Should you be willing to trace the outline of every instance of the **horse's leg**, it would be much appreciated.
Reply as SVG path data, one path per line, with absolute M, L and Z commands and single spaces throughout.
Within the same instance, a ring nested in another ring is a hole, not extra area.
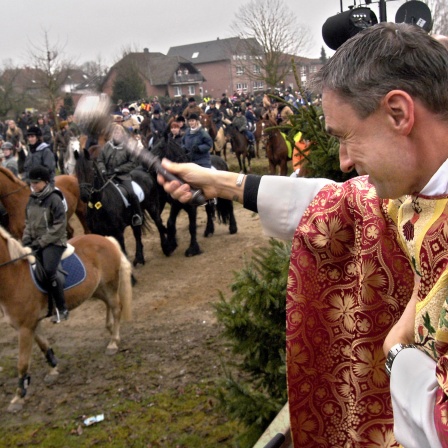
M 44 355 L 47 361 L 51 368 L 49 372 L 44 379 L 45 383 L 50 384 L 55 381 L 59 374 L 57 367 L 58 362 L 56 357 L 48 341 L 45 337 L 38 333 L 38 329 L 37 327 L 34 334 L 34 338 L 37 344 Z
M 87 234 L 91 233 L 91 232 L 88 227 L 87 222 L 87 204 L 80 200 L 78 200 L 76 208 L 75 213 L 83 228 L 85 234 Z
M 8 410 L 10 412 L 17 412 L 21 410 L 25 402 L 25 398 L 30 381 L 29 368 L 31 354 L 33 341 L 33 335 L 34 331 L 32 329 L 25 327 L 21 327 L 19 330 L 19 348 L 18 371 L 18 388 L 16 389 L 16 393 L 9 405 Z
M 161 247 L 163 252 L 166 256 L 171 255 L 168 252 L 167 235 L 166 237 L 167 230 L 162 221 L 161 214 L 166 203 L 166 200 L 162 201 L 159 198 L 159 194 L 157 194 L 157 187 L 153 187 L 154 193 L 155 194 L 151 194 L 149 200 L 145 205 L 145 208 L 156 225 L 158 230 L 161 243 Z M 159 193 L 165 197 L 166 197 L 166 193 L 164 191 Z
M 214 224 L 215 210 L 215 206 L 213 202 L 209 201 L 207 201 L 205 205 L 205 209 L 207 217 L 207 221 L 206 226 L 204 233 L 204 237 L 212 236 L 214 233 Z
M 136 249 L 135 256 L 133 262 L 133 266 L 140 264 L 144 265 L 145 264 L 145 260 L 144 256 L 142 238 L 142 227 L 140 226 L 132 226 L 132 229 L 134 236 L 136 244 Z
M 164 254 L 168 256 L 174 252 L 178 245 L 176 235 L 176 223 L 177 217 L 182 208 L 181 203 L 177 201 L 173 201 L 171 204 L 170 214 L 167 223 L 167 253 Z
M 220 199 L 223 201 L 228 201 L 229 203 L 229 233 L 232 234 L 236 234 L 237 232 L 237 225 L 234 213 L 233 201 L 225 199 Z
M 280 175 L 285 176 L 287 175 L 287 160 L 282 160 L 281 164 L 280 165 Z
M 184 209 L 187 211 L 189 218 L 190 245 L 185 252 L 185 256 L 190 257 L 201 254 L 202 252 L 199 245 L 197 241 L 197 206 L 189 206 Z
M 118 345 L 120 341 L 120 330 L 121 310 L 121 306 L 118 293 L 116 286 L 114 291 L 110 291 L 104 301 L 107 307 L 106 322 L 106 327 L 111 335 L 111 338 L 108 345 L 106 349 L 106 355 L 113 355 L 117 353 L 118 349 Z

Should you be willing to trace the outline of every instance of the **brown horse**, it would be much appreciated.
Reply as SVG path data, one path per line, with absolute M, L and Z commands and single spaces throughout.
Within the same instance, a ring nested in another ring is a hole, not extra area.
M 244 134 L 241 133 L 235 125 L 231 124 L 226 125 L 225 132 L 226 137 L 229 139 L 233 150 L 237 158 L 239 164 L 240 172 L 247 173 L 250 169 L 250 162 L 251 158 L 248 149 L 248 143 L 247 139 Z M 246 169 L 246 158 L 248 163 L 248 167 Z
M 18 371 L 19 381 L 16 393 L 8 408 L 12 413 L 21 410 L 30 380 L 29 369 L 31 353 L 34 339 L 45 356 L 52 369 L 47 379 L 55 379 L 59 373 L 57 369 L 57 360 L 47 339 L 38 332 L 40 321 L 48 315 L 48 297 L 38 289 L 31 278 L 29 261 L 30 249 L 24 247 L 5 230 L 0 226 L 0 307 L 11 326 L 18 331 L 19 345 Z M 118 244 L 113 238 L 90 234 L 76 237 L 69 242 L 75 247 L 75 252 L 84 264 L 86 271 L 86 279 L 81 283 L 66 290 L 65 297 L 68 308 L 73 309 L 92 297 L 103 301 L 107 308 L 106 327 L 111 334 L 111 338 L 106 350 L 106 354 L 114 354 L 118 351 L 120 320 L 131 320 L 132 289 L 131 284 L 131 264 L 122 253 Z M 20 285 L 16 282 L 20 278 Z
M 205 114 L 201 114 L 200 119 L 201 124 L 211 137 L 214 143 L 212 153 L 216 155 L 221 156 L 221 152 L 223 154 L 224 160 L 227 160 L 226 155 L 226 140 L 224 134 L 224 130 L 221 128 L 218 130 L 216 126 L 216 123 L 212 120 L 210 115 Z
M 18 238 L 22 237 L 25 224 L 25 210 L 31 191 L 28 185 L 19 179 L 9 170 L 0 166 L 0 201 L 7 211 L 9 220 L 8 229 L 14 237 Z M 86 222 L 86 206 L 80 199 L 80 193 L 78 181 L 74 176 L 66 175 L 60 175 L 55 177 L 55 184 L 62 192 L 66 200 L 68 208 L 67 213 L 67 232 L 69 237 L 73 236 L 74 232 L 68 221 L 75 212 L 83 228 L 85 233 L 89 233 Z
M 263 119 L 258 122 L 256 126 L 262 126 L 262 142 L 264 143 L 266 150 L 266 155 L 269 161 L 269 174 L 273 175 L 277 174 L 277 167 L 279 167 L 279 174 L 285 176 L 287 175 L 288 168 L 287 163 L 290 159 L 288 155 L 288 148 L 286 142 L 277 126 L 275 121 Z

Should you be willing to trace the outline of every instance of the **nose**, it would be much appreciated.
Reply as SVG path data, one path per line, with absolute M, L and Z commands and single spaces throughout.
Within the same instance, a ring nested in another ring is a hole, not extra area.
M 353 162 L 350 158 L 347 152 L 345 145 L 342 143 L 340 143 L 339 154 L 340 164 L 340 168 L 342 172 L 348 173 L 354 170 L 355 166 Z

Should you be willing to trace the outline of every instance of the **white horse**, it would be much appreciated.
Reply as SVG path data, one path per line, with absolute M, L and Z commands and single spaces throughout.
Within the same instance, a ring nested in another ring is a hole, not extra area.
M 75 152 L 77 157 L 80 152 L 80 143 L 79 139 L 75 137 L 71 137 L 66 151 L 64 155 L 64 167 L 65 173 L 70 175 L 74 174 L 76 161 Z

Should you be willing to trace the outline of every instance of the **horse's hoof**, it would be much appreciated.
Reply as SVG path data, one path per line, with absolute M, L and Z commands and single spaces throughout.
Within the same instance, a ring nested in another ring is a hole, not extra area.
M 22 411 L 24 404 L 24 399 L 18 398 L 14 398 L 12 402 L 9 405 L 7 409 L 8 412 L 12 413 L 16 413 Z
M 51 385 L 55 383 L 59 377 L 59 372 L 56 370 L 52 370 L 51 372 L 47 374 L 44 378 L 44 383 L 47 385 Z
M 189 248 L 185 251 L 185 255 L 186 257 L 190 257 L 202 254 L 203 253 L 201 249 L 198 247 L 196 248 Z
M 111 356 L 115 355 L 118 351 L 118 346 L 114 343 L 112 343 L 107 346 L 105 354 L 109 356 Z
M 229 233 L 232 234 L 236 234 L 237 232 L 237 228 L 235 225 L 234 227 L 230 227 L 229 229 Z
M 133 265 L 135 268 L 138 264 L 145 265 L 145 260 L 143 259 L 138 259 L 136 257 L 133 261 Z
M 207 229 L 204 233 L 204 237 L 206 237 L 206 238 L 210 236 L 213 236 L 214 232 L 215 231 L 207 231 Z

